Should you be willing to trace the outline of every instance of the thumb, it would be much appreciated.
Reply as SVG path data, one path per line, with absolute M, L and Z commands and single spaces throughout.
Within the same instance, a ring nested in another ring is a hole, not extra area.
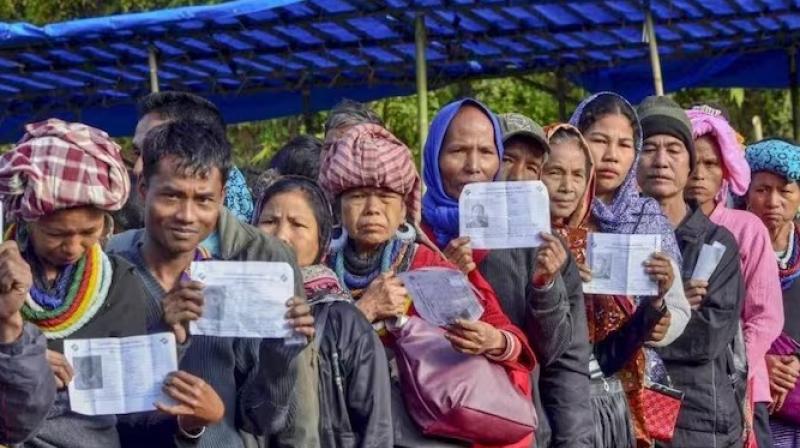
M 176 342 L 179 346 L 186 342 L 187 336 L 187 331 L 185 327 L 182 323 L 177 323 L 172 326 L 173 333 L 175 334 Z

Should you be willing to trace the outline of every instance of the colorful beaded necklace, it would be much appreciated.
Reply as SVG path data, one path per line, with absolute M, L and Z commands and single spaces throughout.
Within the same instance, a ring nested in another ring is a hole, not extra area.
M 24 319 L 36 325 L 48 339 L 60 339 L 69 336 L 87 324 L 105 303 L 111 283 L 113 272 L 109 258 L 102 250 L 100 244 L 94 244 L 77 263 L 65 267 L 56 279 L 55 286 L 50 292 L 34 284 L 21 310 Z M 6 234 L 6 239 L 17 238 L 17 228 L 13 224 Z

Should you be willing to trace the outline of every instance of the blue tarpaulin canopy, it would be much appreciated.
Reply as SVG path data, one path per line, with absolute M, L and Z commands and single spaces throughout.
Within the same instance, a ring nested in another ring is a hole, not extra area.
M 135 122 L 135 100 L 150 91 L 151 69 L 155 68 L 161 90 L 185 90 L 204 95 L 219 105 L 228 123 L 270 118 L 326 109 L 345 96 L 363 101 L 415 92 L 415 17 L 424 14 L 428 84 L 431 89 L 468 78 L 505 76 L 555 70 L 591 89 L 613 89 L 631 95 L 634 100 L 652 92 L 647 43 L 643 42 L 643 24 L 648 7 L 652 13 L 668 90 L 690 86 L 788 87 L 788 50 L 798 39 L 800 0 L 622 0 L 618 1 L 424 0 L 240 0 L 212 6 L 192 7 L 78 20 L 39 27 L 23 23 L 0 23 L 0 142 L 18 139 L 23 123 L 55 116 L 83 121 L 118 135 L 131 135 Z

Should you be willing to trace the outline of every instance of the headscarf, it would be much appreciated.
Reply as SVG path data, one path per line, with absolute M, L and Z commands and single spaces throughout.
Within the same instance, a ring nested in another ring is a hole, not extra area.
M 477 107 L 490 119 L 494 132 L 494 138 L 499 158 L 502 160 L 504 150 L 501 127 L 495 116 L 486 106 L 474 99 L 466 98 L 449 104 L 442 108 L 433 119 L 424 148 L 424 166 L 423 177 L 427 190 L 422 201 L 422 214 L 426 222 L 431 228 L 435 238 L 435 242 L 440 248 L 445 246 L 453 239 L 459 236 L 459 198 L 452 198 L 445 191 L 440 169 L 439 160 L 442 147 L 448 129 L 452 121 L 463 106 L 470 105 Z
M 619 98 L 631 116 L 635 118 L 633 125 L 634 131 L 634 146 L 636 154 L 632 165 L 623 182 L 616 192 L 610 204 L 605 204 L 596 196 L 592 202 L 592 215 L 598 227 L 601 232 L 621 234 L 662 234 L 662 251 L 668 254 L 681 266 L 682 259 L 672 227 L 662 212 L 658 203 L 651 198 L 640 196 L 636 182 L 636 174 L 638 162 L 642 146 L 642 132 L 635 109 L 624 97 L 612 92 L 601 92 L 591 96 L 583 101 L 577 108 L 570 119 L 570 124 L 580 128 L 579 122 L 587 107 L 599 98 L 609 95 Z
M 760 141 L 747 147 L 745 157 L 752 173 L 756 173 L 762 171 L 766 171 L 780 176 L 790 181 L 800 181 L 800 147 L 783 140 L 774 138 Z
M 126 202 L 130 189 L 130 180 L 120 153 L 120 148 L 105 132 L 80 123 L 69 123 L 55 118 L 25 126 L 26 133 L 13 150 L 0 157 L 0 194 L 4 201 L 6 215 L 13 220 L 35 221 L 58 210 L 84 206 L 91 206 L 108 211 L 118 211 Z
M 254 207 L 253 198 L 243 174 L 238 168 L 232 166 L 229 172 L 226 184 L 226 196 L 223 204 L 242 222 L 249 222 L 252 218 Z
M 404 196 L 408 218 L 414 226 L 420 222 L 420 208 L 421 182 L 410 151 L 405 144 L 383 127 L 373 124 L 363 124 L 352 127 L 325 153 L 320 167 L 319 182 L 323 189 L 334 198 L 351 189 L 367 187 L 387 189 Z
M 586 225 L 590 215 L 592 201 L 595 195 L 596 181 L 593 156 L 588 144 L 576 126 L 560 123 L 545 127 L 545 133 L 549 142 L 559 130 L 571 130 L 579 140 L 578 145 L 587 159 L 589 166 L 586 188 L 575 211 L 562 223 L 553 223 L 553 230 L 563 237 L 568 242 L 570 250 L 579 263 L 585 263 L 586 240 L 588 233 Z
M 693 138 L 696 140 L 704 136 L 708 135 L 715 140 L 720 151 L 720 155 L 724 169 L 722 186 L 716 197 L 717 202 L 724 202 L 727 198 L 729 191 L 738 196 L 744 195 L 749 187 L 751 176 L 750 168 L 745 159 L 742 145 L 738 140 L 736 132 L 718 110 L 713 109 L 707 106 L 700 106 L 686 111 L 692 125 Z

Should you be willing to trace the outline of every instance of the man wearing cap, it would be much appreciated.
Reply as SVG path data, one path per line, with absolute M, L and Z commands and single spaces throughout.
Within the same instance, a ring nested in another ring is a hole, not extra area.
M 574 336 L 563 352 L 533 373 L 538 375 L 535 398 L 540 419 L 537 431 L 537 446 L 583 446 L 587 439 L 573 430 L 588 420 L 591 425 L 591 417 L 585 413 L 589 408 L 586 403 L 583 386 L 588 388 L 588 372 L 579 363 L 589 359 L 588 328 L 580 278 L 565 265 L 562 274 L 568 294 L 568 311 L 563 318 L 570 323 L 568 327 Z M 551 150 L 543 128 L 529 117 L 516 113 L 497 115 L 503 134 L 504 151 L 498 179 L 505 181 L 525 181 L 540 180 L 542 169 Z M 495 280 L 495 288 L 498 294 L 505 294 L 508 289 L 502 285 L 513 283 L 508 276 L 501 276 L 498 267 L 502 269 L 505 265 L 496 261 L 512 256 L 536 251 L 526 249 L 508 251 L 495 251 L 489 261 L 482 263 L 480 267 L 489 279 Z
M 550 151 L 549 145 L 543 129 L 538 123 L 523 115 L 516 113 L 507 113 L 498 116 L 503 133 L 503 143 L 505 151 L 503 156 L 500 174 L 501 179 L 507 181 L 520 181 L 539 180 L 543 166 Z
M 637 109 L 642 124 L 644 143 L 638 166 L 638 181 L 643 193 L 656 199 L 675 230 L 675 235 L 683 258 L 682 275 L 689 301 L 701 304 L 692 311 L 691 318 L 683 334 L 670 345 L 657 350 L 664 362 L 674 387 L 685 394 L 672 441 L 658 446 L 693 447 L 742 447 L 742 428 L 741 397 L 736 393 L 744 387 L 738 387 L 733 348 L 740 326 L 739 319 L 745 293 L 738 256 L 739 249 L 732 234 L 724 228 L 712 223 L 695 203 L 686 203 L 684 192 L 695 158 L 691 122 L 680 106 L 667 97 L 647 97 Z M 691 279 L 703 245 L 722 244 L 726 250 L 709 279 Z

